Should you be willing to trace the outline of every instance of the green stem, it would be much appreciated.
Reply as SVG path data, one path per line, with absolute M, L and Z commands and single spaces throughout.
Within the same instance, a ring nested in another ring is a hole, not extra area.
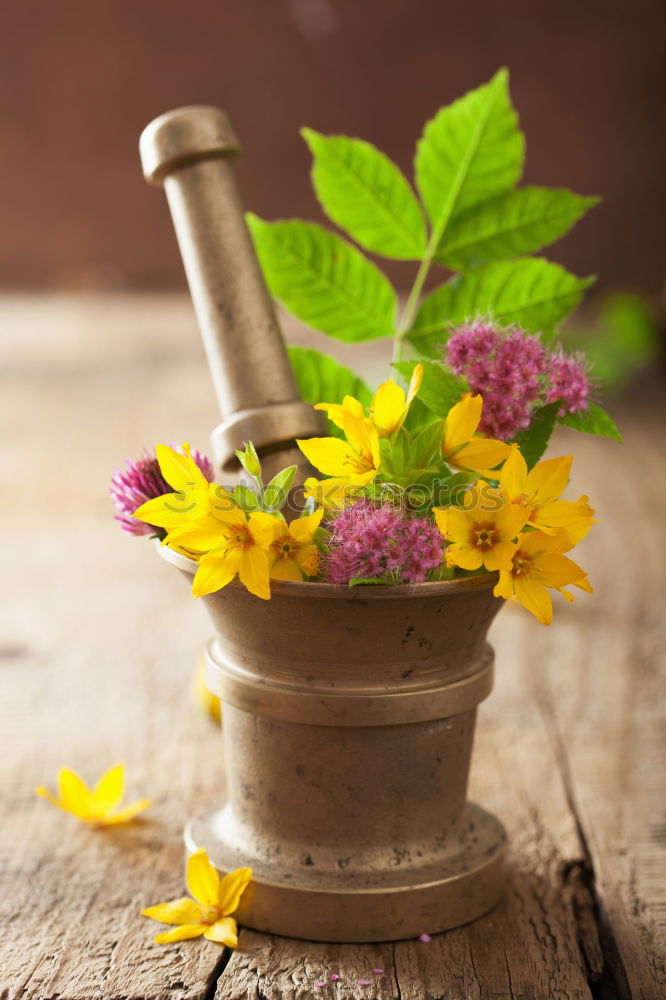
M 436 241 L 434 232 L 426 249 L 424 257 L 421 262 L 398 324 L 394 338 L 392 363 L 396 363 L 401 360 L 403 342 L 416 313 L 422 290 L 430 269 L 436 249 L 439 243 L 439 235 Z

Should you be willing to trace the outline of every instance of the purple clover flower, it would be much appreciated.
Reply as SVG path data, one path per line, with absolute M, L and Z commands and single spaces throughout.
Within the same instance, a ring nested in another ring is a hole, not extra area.
M 338 585 L 348 585 L 352 580 L 377 578 L 388 583 L 420 583 L 425 581 L 430 571 L 441 565 L 443 556 L 443 539 L 438 529 L 427 520 L 415 517 L 386 503 L 377 505 L 367 499 L 347 507 L 338 514 L 329 526 L 330 536 L 328 550 L 322 562 L 322 571 L 326 581 Z
M 119 521 L 123 530 L 134 535 L 151 535 L 162 531 L 158 527 L 147 524 L 133 517 L 134 511 L 146 501 L 173 491 L 170 486 L 163 477 L 155 454 L 145 450 L 143 456 L 135 461 L 126 460 L 126 470 L 117 470 L 112 477 L 110 491 L 116 511 L 115 519 Z M 214 469 L 209 459 L 197 450 L 192 450 L 191 454 L 194 461 L 208 481 L 212 483 L 214 476 Z
M 581 359 L 567 357 L 562 353 L 549 353 L 537 337 L 517 327 L 502 327 L 481 319 L 459 326 L 451 335 L 446 346 L 445 361 L 454 373 L 465 376 L 473 393 L 480 393 L 483 398 L 483 411 L 479 429 L 486 436 L 507 441 L 529 426 L 536 406 L 559 399 L 564 401 L 560 413 L 577 412 L 586 408 L 590 382 Z

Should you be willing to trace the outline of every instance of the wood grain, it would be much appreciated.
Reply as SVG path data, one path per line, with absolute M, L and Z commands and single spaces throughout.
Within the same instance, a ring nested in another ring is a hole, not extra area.
M 109 471 L 147 442 L 188 440 L 203 448 L 217 415 L 189 305 L 177 296 L 113 299 L 0 299 L 0 405 L 6 430 L 2 470 L 5 517 L 3 599 L 0 603 L 0 720 L 7 750 L 0 758 L 3 798 L 0 831 L 0 1000 L 133 1000 L 377 998 L 396 1000 L 459 1000 L 563 998 L 655 1000 L 666 992 L 666 832 L 663 615 L 666 475 L 656 456 L 664 394 L 646 395 L 620 416 L 628 440 L 624 447 L 565 432 L 555 444 L 559 453 L 575 448 L 573 491 L 589 492 L 603 522 L 578 551 L 597 589 L 570 606 L 558 601 L 555 627 L 544 630 L 519 609 L 505 608 L 490 635 L 497 651 L 497 688 L 481 708 L 472 773 L 472 796 L 503 818 L 511 839 L 511 878 L 506 900 L 492 914 L 466 927 L 420 942 L 364 946 L 311 944 L 244 931 L 233 955 L 201 940 L 163 948 L 151 942 L 158 927 L 139 915 L 141 907 L 183 894 L 181 829 L 187 815 L 215 799 L 223 789 L 219 733 L 190 706 L 188 689 L 193 660 L 209 629 L 182 581 L 140 541 L 123 536 L 111 518 L 106 492 Z M 119 759 L 127 765 L 128 796 L 150 795 L 155 803 L 143 822 L 93 833 L 34 797 L 36 783 L 53 784 L 58 765 L 70 765 L 90 780 Z M 322 989 L 312 985 L 334 974 L 341 978 Z M 377 357 L 369 352 L 364 366 L 377 370 Z

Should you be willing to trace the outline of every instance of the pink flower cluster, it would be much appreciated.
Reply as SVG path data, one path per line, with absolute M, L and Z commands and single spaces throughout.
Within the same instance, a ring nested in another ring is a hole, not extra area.
M 354 579 L 377 579 L 393 583 L 420 583 L 425 581 L 430 571 L 441 565 L 443 554 L 443 539 L 437 527 L 387 503 L 378 505 L 367 499 L 342 509 L 329 526 L 330 536 L 328 551 L 323 560 L 323 575 L 328 582 L 338 585 L 347 585 Z
M 110 491 L 117 513 L 114 518 L 119 521 L 124 531 L 136 535 L 151 535 L 161 531 L 157 527 L 142 522 L 133 517 L 134 511 L 146 501 L 172 491 L 172 489 L 163 477 L 156 456 L 146 451 L 142 457 L 135 461 L 126 460 L 126 470 L 117 470 L 112 478 Z M 208 481 L 212 483 L 214 476 L 213 465 L 206 456 L 196 450 L 192 450 L 192 458 Z
M 452 371 L 467 378 L 471 391 L 482 395 L 484 405 L 479 429 L 484 435 L 508 441 L 520 431 L 529 427 L 535 406 L 561 399 L 560 415 L 582 411 L 588 405 L 589 381 L 584 363 L 581 359 L 548 352 L 538 337 L 518 328 L 502 328 L 490 322 L 480 320 L 460 326 L 452 333 L 447 343 L 445 359 Z

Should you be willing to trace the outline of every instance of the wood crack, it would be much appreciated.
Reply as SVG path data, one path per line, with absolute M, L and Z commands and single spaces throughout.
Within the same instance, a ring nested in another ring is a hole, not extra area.
M 218 959 L 207 980 L 204 991 L 201 996 L 201 1000 L 215 1000 L 218 982 L 225 970 L 232 956 L 233 952 L 231 948 L 224 946 L 222 953 Z
M 597 880 L 588 839 L 585 832 L 574 792 L 572 775 L 567 751 L 558 722 L 552 698 L 542 679 L 534 681 L 536 697 L 553 750 L 566 798 L 574 823 L 583 856 L 570 862 L 562 869 L 563 881 L 572 889 L 572 912 L 577 931 L 577 938 L 592 1000 L 633 1000 L 627 975 L 614 932 L 597 886 Z

